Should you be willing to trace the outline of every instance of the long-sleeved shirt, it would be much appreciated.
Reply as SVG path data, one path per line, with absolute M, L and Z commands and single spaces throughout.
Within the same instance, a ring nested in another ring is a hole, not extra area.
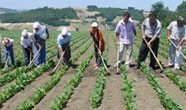
M 35 29 L 34 32 L 33 30 L 34 34 L 32 38 L 32 40 L 34 44 L 38 49 L 40 44 L 40 46 L 45 46 L 45 42 L 47 38 L 48 28 L 47 30 L 46 26 L 42 26 L 37 33 L 36 31 L 35 33 Z
M 141 28 L 145 30 L 145 33 L 146 37 L 151 38 L 155 37 L 160 38 L 161 37 L 161 33 L 162 27 L 160 21 L 156 19 L 155 23 L 152 25 L 150 23 L 149 18 L 146 18 L 143 22 Z
M 58 47 L 61 47 L 66 44 L 70 42 L 71 40 L 71 34 L 69 33 L 67 33 L 67 37 L 65 38 L 61 35 L 63 34 L 59 34 L 57 40 Z
M 9 43 L 3 47 L 8 47 L 14 44 L 14 40 L 9 38 Z M 3 42 L 4 44 L 4 41 Z
M 177 21 L 172 21 L 174 22 L 171 22 L 169 26 L 168 25 L 167 30 L 170 30 L 171 32 L 171 36 L 170 34 L 171 39 L 178 40 L 179 41 L 183 39 L 184 40 L 186 40 L 186 26 L 184 25 L 181 27 L 178 26 Z
M 33 30 L 34 34 L 38 35 L 41 39 L 46 40 L 47 38 L 47 32 L 48 30 L 46 26 L 41 26 L 41 27 L 38 32 L 35 32 L 35 30 Z
M 119 39 L 120 43 L 125 44 L 132 44 L 133 42 L 133 31 L 136 30 L 136 27 L 133 22 L 129 20 L 126 24 L 122 19 L 117 25 L 115 31 L 118 35 L 119 33 Z
M 21 44 L 24 48 L 28 48 L 30 46 L 31 48 L 31 44 L 33 35 L 32 33 L 28 33 L 28 38 L 23 38 L 25 37 L 21 36 Z

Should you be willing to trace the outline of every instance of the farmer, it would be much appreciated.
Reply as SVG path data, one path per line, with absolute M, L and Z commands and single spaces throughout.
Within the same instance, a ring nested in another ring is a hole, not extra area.
M 158 49 L 159 45 L 159 40 L 161 36 L 161 31 L 162 29 L 160 21 L 157 19 L 156 18 L 156 14 L 152 13 L 151 13 L 148 18 L 146 18 L 143 22 L 141 27 L 142 29 L 142 38 L 143 40 L 141 44 L 140 51 L 139 49 L 139 54 L 137 64 L 138 65 L 134 68 L 138 69 L 140 66 L 141 62 L 145 61 L 146 58 L 149 51 L 149 47 L 153 49 L 152 50 L 157 58 Z M 155 69 L 155 65 L 156 61 L 152 53 L 150 53 L 150 63 L 149 68 L 151 69 Z M 147 43 L 146 45 L 145 38 L 147 42 Z
M 59 34 L 57 39 L 58 49 L 58 58 L 63 57 L 63 59 L 62 63 L 65 64 L 63 63 L 68 63 L 71 57 L 71 51 L 70 47 L 71 37 L 71 33 L 68 32 L 66 28 L 63 28 L 61 32 L 61 34 Z
M 179 69 L 180 69 L 180 68 L 182 61 L 182 56 L 180 52 L 176 50 L 181 50 L 179 51 L 183 52 L 184 46 L 183 44 L 186 39 L 186 28 L 184 24 L 184 18 L 181 16 L 179 16 L 176 21 L 171 22 L 169 26 L 167 28 L 167 38 L 168 40 L 173 42 L 176 46 L 175 48 L 171 42 L 169 48 L 169 52 L 168 67 L 174 67 L 174 70 Z
M 33 25 L 33 40 L 32 38 L 33 42 L 33 52 L 36 57 L 35 62 L 35 66 L 39 67 L 40 64 L 45 64 L 46 62 L 46 41 L 49 37 L 49 35 L 48 30 L 46 26 L 42 26 L 39 22 L 35 22 Z
M 24 55 L 24 65 L 27 66 L 28 66 L 29 62 L 30 64 L 32 53 L 32 38 L 33 34 L 28 32 L 26 32 L 28 31 L 24 29 L 22 32 L 21 41 L 22 48 Z
M 5 61 L 5 67 L 8 67 L 8 53 L 10 55 L 11 59 L 12 65 L 16 65 L 14 63 L 14 53 L 13 48 L 14 40 L 6 37 L 6 38 L 3 39 L 2 44 L 4 47 Z
M 133 32 L 135 36 L 137 36 L 136 31 L 136 27 L 133 22 L 129 20 L 130 16 L 130 13 L 129 12 L 125 12 L 124 15 L 123 20 L 120 21 L 117 25 L 115 30 L 116 34 L 117 43 L 119 46 L 118 54 L 117 59 L 117 63 L 113 66 L 116 67 L 121 63 L 124 51 L 126 48 L 126 60 L 125 64 L 127 69 L 131 68 L 130 67 L 130 64 L 132 60 L 132 55 L 133 45 L 132 47 L 133 41 Z
M 98 30 L 98 26 L 97 22 L 93 22 L 92 25 L 92 29 L 90 31 L 90 35 L 91 35 L 94 42 L 95 51 L 96 63 L 94 66 L 95 71 L 96 70 L 99 70 L 99 67 L 101 66 L 102 60 L 101 62 L 101 57 L 98 50 L 99 48 L 101 52 L 101 56 L 102 55 L 105 48 L 105 41 L 102 35 L 102 32 L 99 28 Z

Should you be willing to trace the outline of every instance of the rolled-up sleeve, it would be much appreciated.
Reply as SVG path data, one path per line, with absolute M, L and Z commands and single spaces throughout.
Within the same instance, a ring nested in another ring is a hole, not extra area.
M 186 26 L 184 26 L 183 36 L 182 40 L 186 40 Z
M 24 40 L 22 36 L 21 38 L 21 45 L 25 48 L 27 48 L 27 45 L 26 45 Z
M 136 30 L 136 26 L 133 22 L 132 25 L 133 30 Z
M 122 33 L 121 32 L 120 27 L 120 22 L 119 22 L 116 27 L 115 29 L 115 33 L 118 34 Z
M 172 24 L 171 22 L 167 28 L 167 30 L 172 30 L 173 25 L 173 21 Z
M 141 27 L 142 29 L 146 29 L 146 23 L 147 19 L 145 19 L 142 24 Z
M 157 28 L 155 32 L 154 37 L 156 37 L 160 38 L 161 36 L 161 29 L 162 31 L 161 23 L 159 21 Z
M 71 42 L 72 35 L 70 34 L 72 33 L 67 34 L 69 35 L 69 42 Z
M 57 44 L 60 49 L 61 46 L 61 40 L 59 35 L 57 39 Z

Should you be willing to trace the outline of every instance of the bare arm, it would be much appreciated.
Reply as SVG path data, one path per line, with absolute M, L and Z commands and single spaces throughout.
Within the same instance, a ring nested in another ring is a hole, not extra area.
M 167 30 L 167 38 L 170 42 L 171 39 L 170 36 L 171 31 L 169 30 Z
M 116 33 L 116 40 L 117 44 L 120 44 L 119 39 L 119 33 Z

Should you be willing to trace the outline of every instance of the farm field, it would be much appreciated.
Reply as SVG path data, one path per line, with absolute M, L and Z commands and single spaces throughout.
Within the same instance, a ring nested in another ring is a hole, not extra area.
M 126 70 L 124 63 L 120 67 L 120 74 L 116 74 L 116 69 L 112 67 L 116 63 L 117 49 L 116 41 L 114 32 L 110 31 L 105 31 L 103 32 L 106 42 L 106 48 L 103 56 L 107 63 L 111 74 L 110 76 L 106 75 L 106 70 L 102 66 L 98 72 L 92 68 L 95 62 L 93 43 L 88 31 L 72 32 L 72 37 L 71 48 L 72 54 L 71 63 L 63 67 L 60 65 L 57 70 L 52 76 L 48 75 L 51 73 L 58 61 L 56 56 L 57 52 L 56 47 L 57 47 L 56 42 L 57 35 L 61 32 L 55 31 L 50 32 L 50 38 L 47 42 L 47 64 L 35 69 L 33 64 L 30 69 L 23 67 L 23 55 L 20 43 L 20 35 L 21 31 L 0 31 L 2 36 L 8 36 L 15 39 L 14 51 L 15 53 L 15 60 L 16 64 L 15 67 L 10 67 L 4 70 L 0 69 L 0 110 L 73 110 L 131 110 L 186 110 L 186 61 L 183 59 L 181 70 L 172 71 L 172 68 L 165 68 L 164 72 L 160 74 L 160 69 L 154 70 L 150 70 L 148 66 L 150 57 L 148 57 L 142 65 L 140 69 L 134 70 L 138 56 L 139 48 L 141 44 L 140 32 L 138 32 L 138 37 L 133 46 L 133 59 L 130 70 Z M 158 58 L 163 66 L 166 67 L 168 59 L 169 43 L 166 39 L 166 33 L 164 29 L 162 37 L 160 40 L 160 45 L 158 54 Z M 1 52 L 3 61 L 4 63 L 4 56 Z M 186 49 L 184 53 L 186 56 Z

